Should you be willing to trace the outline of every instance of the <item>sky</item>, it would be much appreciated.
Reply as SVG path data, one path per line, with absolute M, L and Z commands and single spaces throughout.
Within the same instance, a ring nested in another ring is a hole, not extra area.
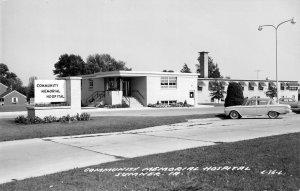
M 229 76 L 233 79 L 275 79 L 275 29 L 270 27 L 265 27 L 262 31 L 258 31 L 258 26 L 266 24 L 275 25 L 292 18 L 300 19 L 300 0 L 294 0 L 146 0 L 28 0 L 0 0 L 0 63 L 6 64 L 11 72 L 16 73 L 26 86 L 30 76 L 36 76 L 40 79 L 54 79 L 53 71 L 54 65 L 63 53 L 80 55 L 85 61 L 88 55 L 107 53 L 118 60 L 126 61 L 126 66 L 136 71 L 152 71 L 173 70 L 178 73 L 185 63 L 195 72 L 199 51 L 207 51 L 220 68 L 221 75 Z M 278 80 L 300 80 L 300 23 L 292 24 L 288 22 L 278 27 Z

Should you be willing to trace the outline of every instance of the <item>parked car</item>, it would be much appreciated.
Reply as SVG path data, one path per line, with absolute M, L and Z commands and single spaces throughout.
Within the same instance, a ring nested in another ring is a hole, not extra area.
M 226 116 L 230 117 L 232 119 L 236 119 L 240 118 L 244 116 L 254 116 L 267 115 L 272 119 L 276 118 L 281 114 L 286 114 L 291 112 L 291 107 L 290 105 L 282 104 L 277 104 L 273 99 L 267 98 L 249 98 L 243 105 L 239 105 L 235 106 L 225 107 L 224 111 Z
M 300 104 L 299 100 L 298 103 L 295 99 L 291 98 L 281 98 L 280 100 L 279 98 L 279 103 L 281 104 L 285 104 L 290 105 L 292 110 L 295 111 L 300 111 Z

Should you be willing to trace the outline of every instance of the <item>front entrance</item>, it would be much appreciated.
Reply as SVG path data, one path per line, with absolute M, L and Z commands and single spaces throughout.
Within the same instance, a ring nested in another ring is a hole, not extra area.
M 127 79 L 122 79 L 122 83 L 120 84 L 122 84 L 121 89 L 123 92 L 123 96 L 131 96 L 131 92 L 130 81 Z

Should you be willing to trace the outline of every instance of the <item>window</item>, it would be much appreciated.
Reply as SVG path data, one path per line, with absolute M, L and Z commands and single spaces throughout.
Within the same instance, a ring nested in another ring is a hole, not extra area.
M 161 88 L 177 88 L 177 77 L 161 77 Z
M 263 82 L 259 82 L 258 89 L 258 90 L 263 91 L 264 90 L 264 86 L 265 86 L 267 85 Z
M 161 104 L 168 105 L 168 101 L 161 101 Z
M 249 82 L 248 90 L 253 91 L 254 91 L 254 87 L 257 86 L 255 82 Z
M 176 88 L 177 86 L 177 78 L 175 77 L 169 77 L 169 88 Z
M 89 79 L 89 89 L 93 89 L 93 80 L 91 79 Z
M 246 104 L 247 106 L 256 105 L 256 100 L 249 100 Z
M 168 88 L 168 77 L 161 77 L 161 88 Z
M 268 104 L 268 100 L 258 100 L 258 105 L 267 105 Z
M 289 90 L 292 91 L 297 91 L 298 89 L 298 87 L 289 87 Z
M 18 103 L 18 98 L 16 97 L 12 97 L 12 103 Z
M 175 100 L 170 100 L 169 103 L 169 105 L 176 104 L 178 102 Z
M 177 100 L 165 100 L 161 101 L 161 104 L 166 105 L 170 105 L 178 103 L 177 102 Z
M 198 86 L 198 91 L 202 91 L 203 89 L 203 87 L 202 86 Z
M 280 88 L 281 90 L 285 90 L 285 83 L 281 83 Z

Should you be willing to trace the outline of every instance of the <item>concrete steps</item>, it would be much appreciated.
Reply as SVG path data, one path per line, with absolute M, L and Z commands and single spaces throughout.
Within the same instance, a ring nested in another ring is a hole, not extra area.
M 127 105 L 129 100 L 130 104 L 130 108 L 140 108 L 145 107 L 141 104 L 143 103 L 141 103 L 134 97 L 126 97 L 124 96 L 123 100 Z

